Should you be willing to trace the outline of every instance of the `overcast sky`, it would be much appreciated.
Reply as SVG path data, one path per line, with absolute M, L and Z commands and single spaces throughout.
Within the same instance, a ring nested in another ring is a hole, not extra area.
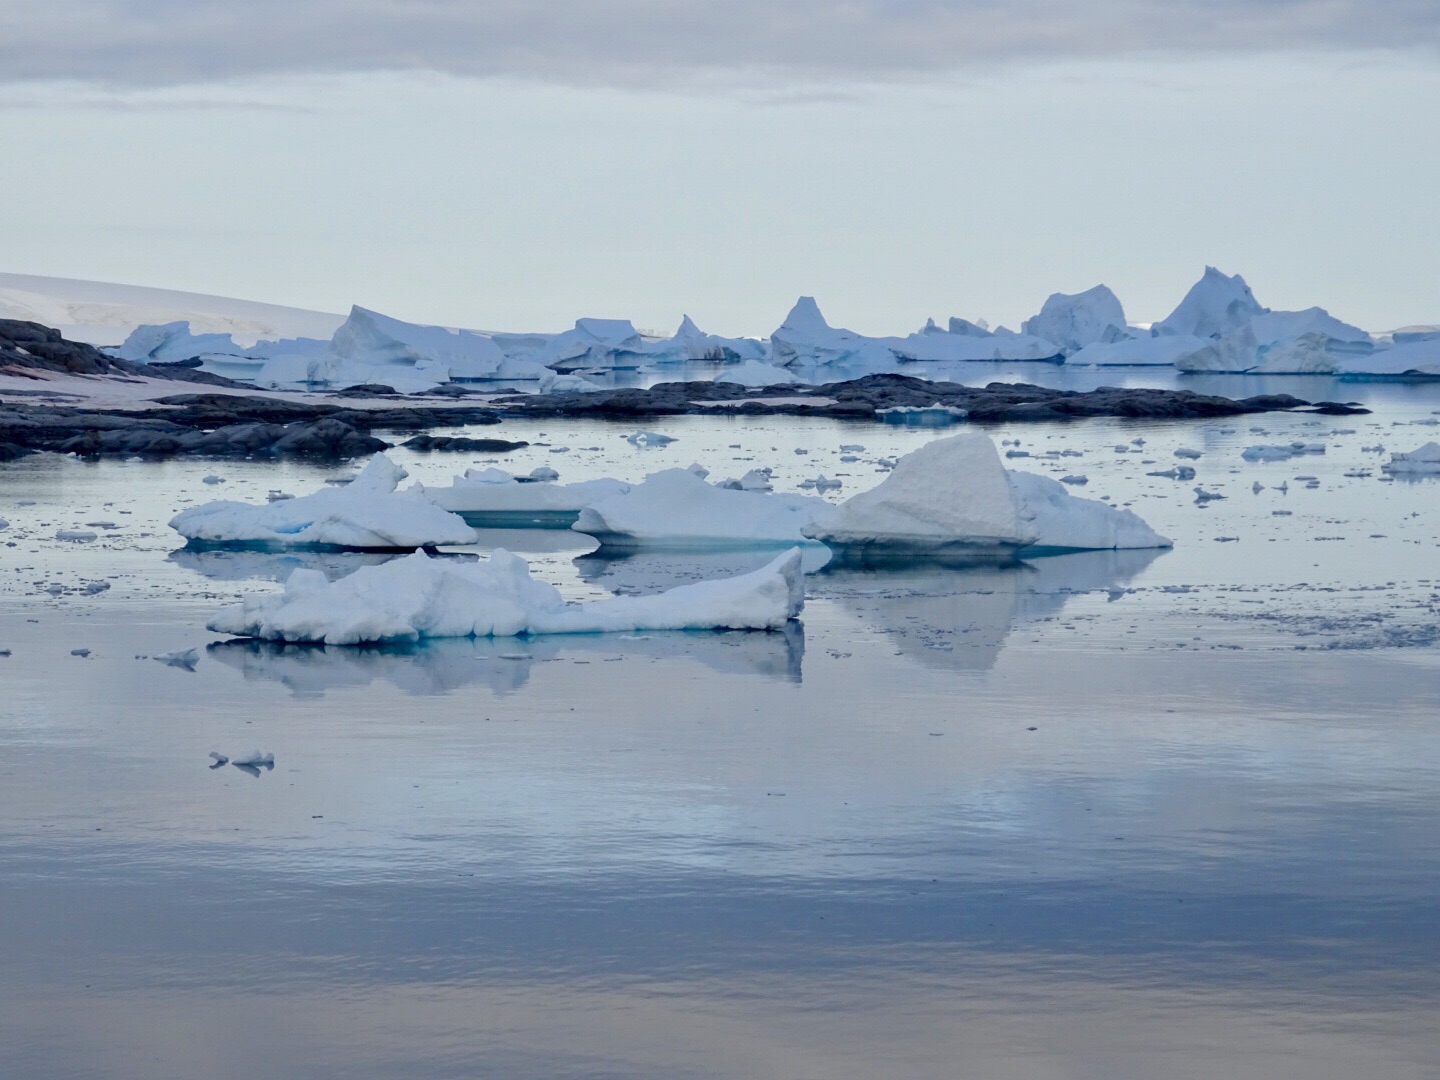
M 868 332 L 906 332 L 931 314 L 1019 322 L 1052 293 L 1109 283 L 1137 322 L 1163 317 L 1208 262 L 1245 274 L 1263 304 L 1322 307 L 1375 330 L 1440 317 L 1440 3 L 1336 0 L 966 0 L 730 0 L 724 4 L 681 0 L 246 0 L 0 0 L 0 269 L 185 288 L 332 310 L 358 302 L 402 317 L 493 328 L 560 328 L 580 315 L 631 317 L 641 326 L 671 329 L 685 311 L 716 333 L 768 333 L 800 292 L 816 295 L 830 321 Z

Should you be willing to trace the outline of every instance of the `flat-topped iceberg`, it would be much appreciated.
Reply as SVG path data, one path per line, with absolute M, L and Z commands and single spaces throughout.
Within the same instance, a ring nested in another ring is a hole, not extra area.
M 486 379 L 496 375 L 505 357 L 498 345 L 488 337 L 475 332 L 407 323 L 355 305 L 347 319 L 331 340 L 331 353 L 341 365 L 357 365 L 369 368 L 416 368 L 417 372 L 434 375 L 442 382 L 451 379 Z
M 594 536 L 603 547 L 629 549 L 708 550 L 737 547 L 788 546 L 807 542 L 802 529 L 831 505 L 823 499 L 795 494 L 769 494 L 714 485 L 688 469 L 672 469 L 654 473 L 627 491 L 599 499 L 580 511 L 572 529 Z
M 499 548 L 484 561 L 432 558 L 421 552 L 378 566 L 366 567 L 332 584 L 319 572 L 296 570 L 278 596 L 252 598 L 218 612 L 208 625 L 212 631 L 246 638 L 345 645 L 452 637 L 504 637 L 547 634 L 676 630 L 779 630 L 802 612 L 804 581 L 799 550 L 787 551 L 757 571 L 736 577 L 695 582 L 651 596 L 618 598 L 568 605 L 554 586 L 532 578 L 525 559 Z
M 1211 345 L 1211 340 L 1188 335 L 1167 335 L 1163 336 L 1145 336 L 1107 342 L 1094 342 L 1065 357 L 1066 366 L 1124 366 L 1175 366 L 1181 360 Z
M 1425 379 L 1440 378 L 1440 338 L 1421 338 L 1375 351 L 1367 355 L 1347 358 L 1339 365 L 1338 373 L 1342 379 L 1357 381 L 1373 379 Z
M 412 489 L 437 506 L 460 516 L 471 526 L 498 528 L 522 527 L 543 528 L 567 528 L 573 524 L 581 510 L 598 500 L 630 491 L 630 485 L 619 480 L 607 478 L 564 484 L 546 481 L 521 480 L 503 470 L 488 468 L 481 470 L 471 469 L 447 486 L 417 485 Z
M 932 320 L 920 331 L 907 337 L 878 339 L 897 359 L 911 361 L 948 362 L 992 362 L 1013 361 L 1058 362 L 1063 359 L 1063 349 L 1052 341 L 1029 334 L 993 333 L 987 329 L 961 319 L 951 318 L 949 330 L 942 330 Z
M 371 550 L 408 550 L 445 544 L 475 544 L 477 534 L 460 517 L 435 505 L 418 492 L 395 490 L 408 473 L 383 454 L 376 454 L 354 481 L 342 487 L 326 487 L 309 495 L 258 505 L 222 500 L 182 510 L 169 524 L 194 545 L 216 545 Z

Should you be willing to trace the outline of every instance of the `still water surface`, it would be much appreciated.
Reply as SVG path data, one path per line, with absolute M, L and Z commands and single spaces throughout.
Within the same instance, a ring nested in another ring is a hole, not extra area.
M 297 564 L 339 575 L 377 557 L 179 552 L 163 522 L 186 501 L 313 489 L 332 470 L 251 463 L 84 463 L 41 455 L 1 467 L 0 643 L 0 967 L 0 1075 L 22 1077 L 620 1077 L 1429 1078 L 1440 1074 L 1440 694 L 1436 482 L 1385 483 L 1373 445 L 1406 450 L 1430 439 L 1440 392 L 1390 387 L 1314 392 L 1284 383 L 1301 397 L 1368 397 L 1371 417 L 1268 416 L 1192 424 L 1103 422 L 994 430 L 1034 456 L 1008 465 L 1090 477 L 1080 494 L 1126 503 L 1176 541 L 1175 551 L 1062 556 L 1011 568 L 815 572 L 803 624 L 787 634 L 643 634 L 495 642 L 447 641 L 401 650 L 287 648 L 215 641 L 203 622 L 234 596 L 272 589 Z M 543 421 L 508 425 L 538 444 L 501 464 L 626 477 L 699 459 L 718 475 L 775 465 L 781 490 L 820 473 L 845 476 L 840 498 L 879 480 L 875 459 L 912 449 L 934 433 L 827 421 L 682 418 L 653 425 L 680 441 L 637 451 L 614 424 Z M 598 557 L 578 534 L 514 531 L 485 538 L 520 551 L 572 598 L 654 590 L 694 576 L 748 569 L 767 555 Z M 1325 440 L 1327 454 L 1258 466 L 1240 461 L 1246 444 Z M 418 479 L 440 482 L 475 459 L 399 454 Z M 273 751 L 274 770 L 208 769 L 207 752 Z M 1203 451 L 1195 482 L 1155 478 L 1182 445 Z M 193 673 L 144 657 L 209 643 Z M 54 540 L 56 530 L 108 521 L 89 545 Z M 853 463 L 839 462 L 840 443 L 865 445 Z M 1197 506 L 1195 483 L 1227 498 Z

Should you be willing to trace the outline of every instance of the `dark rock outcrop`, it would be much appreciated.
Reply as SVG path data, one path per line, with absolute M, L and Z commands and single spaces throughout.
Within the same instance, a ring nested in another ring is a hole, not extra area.
M 43 371 L 82 375 L 142 375 L 152 378 L 230 387 L 242 385 L 184 364 L 140 365 L 110 357 L 91 345 L 65 339 L 58 330 L 33 322 L 0 319 L 0 371 Z
M 511 441 L 500 439 L 477 439 L 460 436 L 455 437 L 443 436 L 418 435 L 402 443 L 405 448 L 421 452 L 439 451 L 446 452 L 503 453 L 527 447 L 529 443 L 525 441 Z

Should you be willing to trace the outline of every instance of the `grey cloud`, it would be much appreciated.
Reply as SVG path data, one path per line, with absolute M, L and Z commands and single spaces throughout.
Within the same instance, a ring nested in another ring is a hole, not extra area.
M 465 76 L 510 76 L 581 85 L 662 85 L 681 88 L 740 82 L 829 84 L 935 78 L 1015 60 L 1114 57 L 1160 52 L 1196 53 L 1276 50 L 1434 49 L 1440 42 L 1440 6 L 1432 0 L 1096 0 L 551 0 L 54 0 L 0 0 L 0 81 L 81 80 L 135 86 L 163 86 L 266 75 L 399 69 L 433 71 Z

